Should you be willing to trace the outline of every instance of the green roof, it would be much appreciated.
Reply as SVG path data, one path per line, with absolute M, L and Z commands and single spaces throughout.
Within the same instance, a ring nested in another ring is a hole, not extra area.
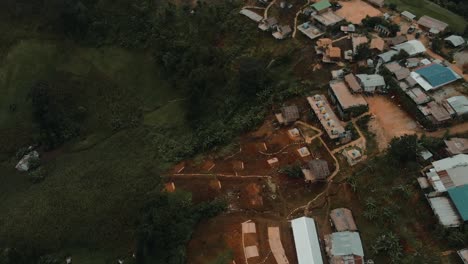
M 468 221 L 468 185 L 465 185 L 453 188 L 452 188 L 448 190 L 449 195 L 463 220 L 464 221 Z
M 316 3 L 312 5 L 313 8 L 318 11 L 321 11 L 327 8 L 331 7 L 331 5 L 329 1 L 327 0 L 323 0 L 321 1 Z

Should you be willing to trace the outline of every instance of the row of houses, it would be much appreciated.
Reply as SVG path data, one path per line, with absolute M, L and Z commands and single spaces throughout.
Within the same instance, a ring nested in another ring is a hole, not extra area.
M 291 225 L 293 230 L 294 241 L 296 246 L 296 252 L 299 264 L 320 264 L 324 263 L 322 252 L 322 245 L 324 245 L 326 254 L 328 258 L 328 263 L 335 264 L 340 264 L 344 263 L 351 264 L 365 264 L 364 253 L 361 239 L 359 234 L 351 211 L 345 208 L 338 208 L 331 211 L 330 216 L 331 223 L 335 228 L 336 232 L 331 233 L 324 236 L 323 243 L 321 241 L 316 223 L 313 218 L 305 217 L 298 218 L 291 221 Z
M 439 220 L 440 224 L 446 227 L 457 227 L 468 221 L 468 154 L 459 154 L 454 156 L 432 162 L 432 166 L 424 172 L 424 175 L 418 179 L 421 188 L 431 190 L 425 195 L 428 201 L 435 214 Z M 453 145 L 449 143 L 450 148 L 453 148 Z M 458 144 L 456 140 L 453 144 Z

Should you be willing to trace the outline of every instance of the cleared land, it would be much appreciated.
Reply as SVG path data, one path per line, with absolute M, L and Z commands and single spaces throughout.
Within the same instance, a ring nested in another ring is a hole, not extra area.
M 401 108 L 385 96 L 373 96 L 365 98 L 369 105 L 369 111 L 374 115 L 374 119 L 370 121 L 369 128 L 376 136 L 376 140 L 378 143 L 379 150 L 383 150 L 386 148 L 393 137 L 398 137 L 407 134 L 413 134 L 421 130 L 420 129 L 415 121 Z
M 415 14 L 418 18 L 424 15 L 427 15 L 448 23 L 456 32 L 462 33 L 464 30 L 467 23 L 464 18 L 430 1 L 424 0 L 389 0 L 386 2 L 395 4 L 398 6 L 398 10 L 402 11 L 406 10 L 411 12 Z
M 361 0 L 354 0 L 350 1 L 342 1 L 338 2 L 342 5 L 342 8 L 336 11 L 336 14 L 344 18 L 348 21 L 354 24 L 360 24 L 362 20 L 367 16 L 373 17 L 383 15 L 380 11 L 369 4 Z

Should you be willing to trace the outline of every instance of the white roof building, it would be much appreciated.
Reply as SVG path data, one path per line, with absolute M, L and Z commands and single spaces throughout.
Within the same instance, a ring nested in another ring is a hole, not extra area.
M 239 13 L 246 16 L 247 17 L 256 22 L 261 22 L 263 20 L 263 16 L 260 15 L 250 10 L 246 9 L 241 9 L 241 11 Z
M 299 264 L 323 264 L 323 260 L 320 246 L 318 234 L 316 226 L 314 219 L 306 217 L 303 217 L 295 219 L 291 221 L 293 232 L 294 239 L 298 261 Z
M 449 104 L 459 116 L 463 115 L 467 113 L 468 113 L 468 100 L 466 96 L 455 96 L 448 98 L 447 101 Z
M 417 16 L 413 14 L 408 11 L 404 11 L 400 14 L 404 17 L 410 20 L 411 21 L 415 19 L 416 17 Z
M 454 35 L 452 35 L 444 39 L 446 41 L 450 43 L 455 47 L 458 47 L 462 45 L 466 44 L 466 42 L 464 38 L 460 36 Z
M 455 156 L 432 162 L 433 168 L 429 170 L 426 174 L 428 180 L 431 184 L 436 192 L 445 192 L 449 189 L 467 184 L 468 184 L 468 155 L 464 154 L 460 154 Z
M 394 46 L 394 49 L 398 51 L 404 50 L 411 56 L 413 56 L 427 52 L 426 51 L 426 49 L 424 45 L 418 40 L 411 40 Z
M 456 210 L 450 201 L 450 199 L 444 196 L 436 197 L 428 198 L 429 203 L 434 213 L 437 217 L 442 225 L 446 227 L 453 227 L 460 226 L 461 220 L 456 211 Z

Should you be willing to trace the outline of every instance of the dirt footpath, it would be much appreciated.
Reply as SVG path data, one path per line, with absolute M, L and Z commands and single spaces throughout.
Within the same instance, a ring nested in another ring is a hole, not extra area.
M 384 96 L 375 96 L 371 97 L 367 97 L 366 99 L 369 105 L 369 111 L 374 115 L 374 119 L 370 123 L 370 130 L 376 135 L 376 139 L 380 151 L 384 150 L 388 145 L 392 138 L 408 134 L 413 134 L 423 132 L 416 122 L 401 108 L 390 99 Z

